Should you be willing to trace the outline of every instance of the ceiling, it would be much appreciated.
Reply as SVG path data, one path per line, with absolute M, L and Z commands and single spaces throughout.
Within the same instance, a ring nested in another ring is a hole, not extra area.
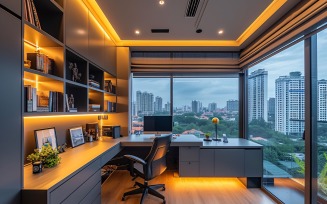
M 261 34 L 299 2 L 299 0 L 232 0 L 226 1 L 220 0 L 165 0 L 164 4 L 160 5 L 158 0 L 85 0 L 91 11 L 103 26 L 109 35 L 118 46 L 129 46 L 136 50 L 148 50 L 160 48 L 166 50 L 173 48 L 181 48 L 184 50 L 199 48 L 209 50 L 237 51 L 243 48 Z M 190 1 L 196 5 L 198 3 L 197 7 L 194 11 L 194 17 L 186 16 L 186 12 Z M 150 29 L 169 29 L 169 33 L 152 33 Z M 139 30 L 140 34 L 135 34 L 135 30 Z M 195 32 L 201 28 L 201 33 Z M 222 34 L 217 33 L 222 30 Z

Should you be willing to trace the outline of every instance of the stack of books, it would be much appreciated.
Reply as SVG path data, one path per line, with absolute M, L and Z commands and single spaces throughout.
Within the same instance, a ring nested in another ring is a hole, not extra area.
M 31 68 L 42 72 L 48 74 L 53 74 L 53 68 L 55 63 L 53 59 L 49 58 L 47 55 L 39 53 L 27 53 L 27 59 L 31 61 Z
M 89 104 L 89 111 L 92 112 L 100 112 L 101 111 L 101 107 L 100 104 Z
M 90 79 L 89 80 L 89 86 L 91 86 L 91 87 L 100 89 L 100 83 L 94 80 Z
M 63 93 L 60 92 L 50 91 L 46 93 L 41 91 L 36 91 L 38 90 L 30 85 L 26 85 L 25 87 L 24 85 L 24 111 L 27 112 L 58 112 L 62 111 Z
M 107 103 L 107 108 L 106 112 L 116 112 L 116 103 L 108 101 L 105 101 L 106 105 Z
M 33 0 L 24 0 L 24 8 L 25 20 L 29 22 L 38 28 L 41 29 L 41 27 L 37 12 L 35 5 Z

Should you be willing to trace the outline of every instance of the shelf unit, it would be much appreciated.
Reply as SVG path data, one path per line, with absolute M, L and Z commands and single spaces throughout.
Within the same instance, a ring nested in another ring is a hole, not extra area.
M 116 90 L 117 81 L 116 77 L 69 48 L 64 43 L 64 24 L 63 20 L 64 12 L 64 0 L 33 0 L 36 11 L 32 14 L 38 17 L 38 21 L 41 25 L 36 27 L 36 19 L 33 23 L 24 18 L 23 24 L 24 30 L 24 66 L 23 70 L 24 74 L 24 99 L 25 109 L 23 115 L 27 117 L 34 116 L 61 115 L 66 115 L 104 113 L 116 112 L 116 108 L 108 110 L 108 100 L 111 104 L 110 107 L 116 106 L 117 98 L 115 91 L 112 91 L 112 87 Z M 52 102 L 53 91 L 59 98 Z M 51 109 L 49 105 L 56 102 L 56 109 Z M 39 108 L 35 109 L 31 107 L 31 99 L 34 107 L 34 102 Z M 110 80 L 110 91 L 108 87 L 108 80 Z M 68 102 L 74 102 L 72 107 Z M 48 111 L 45 110 L 48 105 L 49 107 Z M 48 97 L 48 104 L 45 102 Z M 25 0 L 25 3 L 31 0 Z

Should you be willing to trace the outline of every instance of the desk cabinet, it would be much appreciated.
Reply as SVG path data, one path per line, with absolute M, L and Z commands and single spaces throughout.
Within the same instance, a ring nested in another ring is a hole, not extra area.
M 194 177 L 199 176 L 199 164 L 200 148 L 198 147 L 180 147 L 179 150 L 179 174 L 180 176 L 189 177 Z
M 262 177 L 263 169 L 263 157 L 261 148 L 247 148 L 249 149 L 235 148 L 208 149 L 204 148 L 200 150 L 200 171 L 199 176 L 208 177 Z

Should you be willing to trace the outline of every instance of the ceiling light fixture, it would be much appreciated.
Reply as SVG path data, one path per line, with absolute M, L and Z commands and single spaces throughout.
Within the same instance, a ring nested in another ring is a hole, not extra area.
M 219 30 L 218 33 L 218 34 L 222 35 L 220 34 L 223 34 L 223 30 Z
M 164 0 L 160 0 L 159 3 L 160 5 L 164 5 L 165 3 L 165 1 Z
M 138 35 L 140 34 L 140 31 L 139 30 L 135 30 L 135 34 Z

